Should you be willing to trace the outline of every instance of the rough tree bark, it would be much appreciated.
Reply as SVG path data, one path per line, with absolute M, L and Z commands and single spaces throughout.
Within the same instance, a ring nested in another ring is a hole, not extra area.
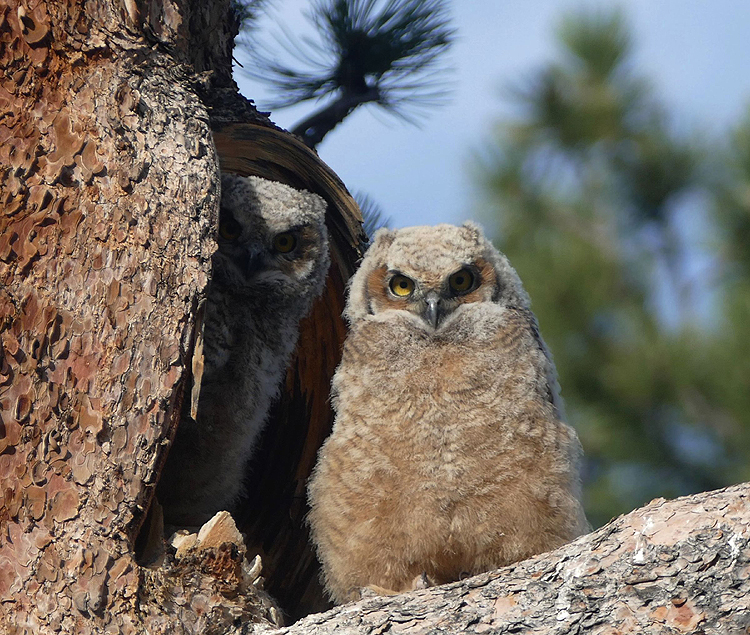
M 275 613 L 255 585 L 259 566 L 247 562 L 260 550 L 266 560 L 267 583 L 292 615 L 319 605 L 314 561 L 304 535 L 304 482 L 330 422 L 326 388 L 343 333 L 340 314 L 344 283 L 357 256 L 357 210 L 341 183 L 300 143 L 283 135 L 238 94 L 230 76 L 234 30 L 228 0 L 9 0 L 0 5 L 0 546 L 0 631 L 10 633 L 237 633 L 270 626 Z M 160 538 L 144 520 L 168 443 L 179 421 L 183 400 L 189 407 L 197 317 L 209 275 L 221 164 L 225 170 L 265 175 L 318 192 L 328 200 L 334 250 L 328 290 L 303 329 L 299 354 L 257 464 L 264 486 L 247 500 L 239 525 L 246 533 L 249 551 L 226 517 L 198 540 L 183 542 L 151 562 L 145 555 Z M 569 546 L 499 572 L 411 596 L 372 599 L 304 620 L 287 632 L 321 632 L 337 628 L 365 632 L 444 630 L 590 632 L 745 632 L 748 627 L 748 487 L 683 501 L 655 504 Z M 146 547 L 135 548 L 140 528 Z
M 135 632 L 179 623 L 175 602 L 187 613 L 198 600 L 229 611 L 217 584 L 199 571 L 190 576 L 174 571 L 175 600 L 169 602 L 156 595 L 169 589 L 170 580 L 153 580 L 134 560 L 133 543 L 164 453 L 160 447 L 171 433 L 189 374 L 195 315 L 208 278 L 212 242 L 210 237 L 218 203 L 218 161 L 212 145 L 207 110 L 197 95 L 188 42 L 191 23 L 217 18 L 209 12 L 190 16 L 165 2 L 163 14 L 144 13 L 138 2 L 73 2 L 11 2 L 0 8 L 2 85 L 0 89 L 3 217 L 1 238 L 2 366 L 2 533 L 0 537 L 0 592 L 4 632 Z M 244 615 L 255 608 L 242 598 L 230 608 Z M 145 27 L 152 32 L 151 42 L 140 36 Z
M 314 579 L 314 561 L 300 520 L 304 510 L 290 511 L 315 449 L 331 420 L 324 396 L 307 394 L 309 375 L 319 384 L 334 364 L 343 330 L 339 314 L 344 285 L 357 254 L 357 207 L 335 176 L 302 143 L 288 140 L 238 94 L 231 76 L 231 51 L 236 30 L 228 0 L 70 0 L 48 3 L 37 0 L 12 0 L 0 6 L 0 360 L 0 627 L 3 632 L 234 632 L 277 615 L 253 583 L 260 572 L 245 559 L 245 547 L 229 522 L 190 547 L 162 554 L 153 562 L 156 523 L 143 525 L 159 471 L 179 419 L 183 401 L 189 406 L 199 308 L 209 277 L 218 204 L 219 160 L 212 133 L 239 144 L 252 131 L 254 160 L 236 170 L 306 184 L 329 200 L 329 229 L 336 245 L 327 299 L 315 309 L 309 330 L 319 313 L 335 321 L 321 339 L 302 334 L 303 349 L 290 373 L 287 417 L 279 419 L 278 432 L 298 431 L 311 410 L 320 411 L 309 435 L 305 427 L 289 455 L 305 459 L 276 479 L 287 494 L 265 518 L 284 525 L 283 543 L 305 556 L 296 577 L 305 589 Z M 272 557 L 279 543 L 274 537 L 263 541 Z M 334 352 L 321 356 L 320 345 Z

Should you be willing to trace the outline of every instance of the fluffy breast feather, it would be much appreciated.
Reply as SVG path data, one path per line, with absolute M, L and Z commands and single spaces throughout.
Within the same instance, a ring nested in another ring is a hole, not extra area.
M 340 443 L 358 446 L 364 453 L 382 457 L 385 473 L 392 468 L 403 486 L 413 474 L 421 490 L 441 488 L 447 497 L 458 499 L 486 483 L 495 485 L 513 478 L 525 461 L 531 464 L 546 460 L 545 449 L 573 443 L 574 433 L 555 417 L 547 379 L 548 361 L 529 327 L 525 313 L 484 303 L 464 306 L 454 319 L 436 334 L 416 326 L 412 315 L 402 311 L 386 320 L 371 317 L 358 323 L 347 341 L 341 366 L 334 377 L 334 404 L 338 414 L 334 433 Z M 577 453 L 550 452 L 549 473 L 558 474 L 569 469 Z M 366 461 L 358 469 L 364 479 L 373 477 Z

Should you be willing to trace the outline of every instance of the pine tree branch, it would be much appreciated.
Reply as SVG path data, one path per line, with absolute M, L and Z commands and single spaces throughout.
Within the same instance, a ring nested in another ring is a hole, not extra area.
M 409 634 L 424 633 L 698 633 L 711 634 L 746 633 L 750 620 L 750 483 L 670 501 L 659 499 L 562 548 L 495 571 L 452 584 L 393 597 L 373 597 L 320 614 L 308 616 L 291 627 L 272 631 L 274 635 L 321 635 L 332 633 L 364 634 L 394 632 Z
M 325 136 L 347 117 L 354 109 L 365 103 L 378 101 L 381 97 L 379 89 L 375 87 L 371 87 L 364 92 L 354 92 L 346 91 L 332 103 L 314 113 L 296 125 L 291 132 L 301 138 L 308 147 L 315 148 Z

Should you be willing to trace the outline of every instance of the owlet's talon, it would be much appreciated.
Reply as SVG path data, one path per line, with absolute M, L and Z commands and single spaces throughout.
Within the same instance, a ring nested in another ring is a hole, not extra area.
M 426 572 L 423 572 L 415 578 L 412 582 L 411 587 L 412 590 L 423 590 L 435 586 L 435 583 L 428 578 Z
M 374 585 L 367 585 L 369 586 L 359 588 L 360 597 L 363 599 L 379 596 L 391 596 L 398 595 L 399 592 Z

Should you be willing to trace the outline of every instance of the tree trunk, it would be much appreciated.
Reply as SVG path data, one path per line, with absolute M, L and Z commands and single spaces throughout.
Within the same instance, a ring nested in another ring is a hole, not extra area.
M 179 421 L 184 396 L 189 405 L 199 309 L 208 282 L 219 198 L 219 161 L 211 130 L 225 137 L 265 125 L 245 173 L 261 173 L 280 162 L 281 180 L 296 180 L 287 167 L 289 142 L 238 93 L 231 76 L 231 52 L 237 27 L 228 0 L 72 0 L 52 3 L 12 0 L 0 6 L 0 224 L 0 535 L 0 628 L 4 632 L 122 632 L 238 632 L 252 622 L 274 620 L 278 614 L 255 584 L 259 571 L 245 560 L 245 548 L 230 520 L 190 548 L 163 550 L 157 522 L 146 524 L 136 545 L 167 448 Z M 326 329 L 312 319 L 312 330 L 324 330 L 334 359 L 303 350 L 290 374 L 299 406 L 279 421 L 278 430 L 299 430 L 308 404 L 326 399 L 306 394 L 305 372 L 320 384 L 335 361 L 343 331 L 340 315 L 330 316 L 343 299 L 343 286 L 358 255 L 357 209 L 344 187 L 306 147 L 309 169 L 303 180 L 329 200 L 329 224 L 335 244 L 326 318 L 339 321 Z M 304 509 L 293 514 L 283 505 L 300 505 L 289 497 L 267 514 L 289 524 L 284 543 L 307 554 L 298 576 L 308 585 L 317 576 L 301 519 Z M 294 450 L 306 460 L 281 485 L 296 492 L 318 444 L 330 425 L 330 410 L 319 407 L 313 435 L 304 428 Z
M 302 619 L 290 628 L 262 632 L 266 635 L 299 635 L 399 633 L 407 634 L 436 633 L 529 633 L 611 635 L 622 633 L 653 634 L 669 633 L 738 635 L 750 632 L 750 483 L 671 501 L 659 499 L 564 547 L 505 568 L 445 586 L 392 597 L 374 597 Z

